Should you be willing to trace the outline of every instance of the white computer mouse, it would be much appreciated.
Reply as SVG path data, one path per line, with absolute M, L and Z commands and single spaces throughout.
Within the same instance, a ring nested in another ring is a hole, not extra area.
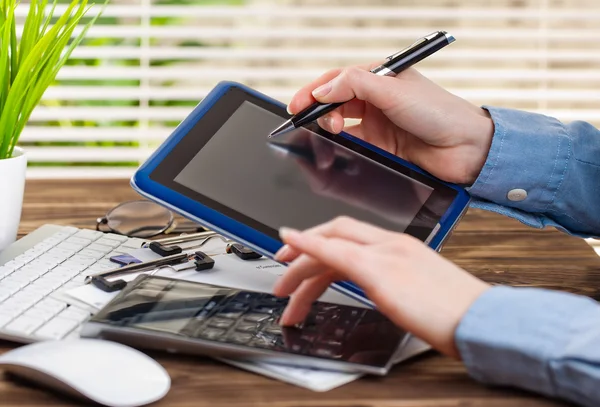
M 170 388 L 171 380 L 165 369 L 155 361 L 143 353 L 127 346 L 113 342 L 94 339 L 80 339 L 78 340 L 52 341 L 40 342 L 24 346 L 0 355 L 0 369 L 19 377 L 49 388 L 111 407 L 129 407 L 140 406 L 154 402 L 165 396 Z

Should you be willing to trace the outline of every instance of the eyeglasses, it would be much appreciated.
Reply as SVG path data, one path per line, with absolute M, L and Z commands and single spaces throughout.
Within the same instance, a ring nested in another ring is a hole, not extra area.
M 122 203 L 107 212 L 105 216 L 96 220 L 96 230 L 104 232 L 111 232 L 131 237 L 148 238 L 162 234 L 177 233 L 193 233 L 207 230 L 193 221 L 185 221 L 177 223 L 172 212 L 162 206 L 146 200 L 137 200 Z

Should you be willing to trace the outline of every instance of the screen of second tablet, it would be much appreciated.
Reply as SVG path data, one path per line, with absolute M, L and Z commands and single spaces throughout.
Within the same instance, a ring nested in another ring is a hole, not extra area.
M 276 230 L 282 226 L 304 229 L 323 223 L 341 215 L 345 215 L 400 232 L 405 232 L 434 191 L 432 187 L 411 178 L 306 129 L 300 129 L 269 140 L 268 134 L 283 121 L 281 117 L 245 100 L 206 144 L 183 168 L 175 178 L 175 182 Z M 431 223 L 431 230 L 438 220 Z

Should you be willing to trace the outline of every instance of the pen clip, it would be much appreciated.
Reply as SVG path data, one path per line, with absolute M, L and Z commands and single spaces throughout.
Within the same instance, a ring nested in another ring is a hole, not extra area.
M 405 48 L 400 51 L 393 54 L 386 59 L 391 60 L 404 53 L 420 45 L 425 42 L 429 41 L 434 38 L 438 35 L 443 32 L 440 31 L 436 31 L 432 33 L 418 39 L 412 44 L 409 46 Z

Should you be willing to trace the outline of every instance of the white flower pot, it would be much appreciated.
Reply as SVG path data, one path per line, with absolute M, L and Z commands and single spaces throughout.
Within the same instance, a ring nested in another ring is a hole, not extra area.
M 5 248 L 16 240 L 19 225 L 21 216 L 27 163 L 27 159 L 25 153 L 22 149 L 17 147 L 14 150 L 12 158 L 0 160 L 0 252 Z

